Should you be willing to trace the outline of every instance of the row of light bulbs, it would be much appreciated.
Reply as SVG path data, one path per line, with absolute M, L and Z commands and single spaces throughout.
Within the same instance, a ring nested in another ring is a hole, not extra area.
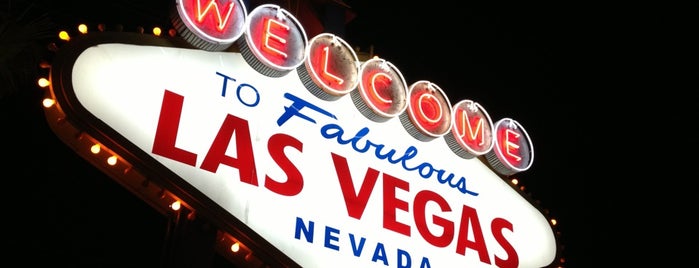
M 93 137 L 86 133 L 81 132 L 76 139 L 85 140 L 84 146 L 89 147 L 89 152 L 95 157 L 106 157 L 104 160 L 107 165 L 112 168 L 123 168 L 123 174 L 134 172 L 131 165 L 121 158 L 115 153 L 107 148 Z M 47 90 L 46 96 L 42 101 L 42 105 L 48 112 L 53 112 L 58 113 L 57 118 L 61 123 L 65 123 L 65 115 L 53 95 L 50 78 L 41 77 L 36 81 L 39 87 Z M 253 252 L 233 236 L 219 230 L 221 238 L 218 240 L 221 245 L 228 249 L 231 254 L 246 253 L 242 258 L 247 261 L 253 261 Z M 187 207 L 191 212 L 187 214 L 188 219 L 192 219 L 194 215 L 194 210 L 184 204 L 182 200 L 170 193 L 166 194 L 164 190 L 161 190 L 159 198 L 166 200 L 167 208 L 178 213 L 183 207 Z M 63 30 L 58 32 L 58 38 L 63 41 L 68 42 L 72 39 L 68 31 Z M 86 24 L 79 24 L 77 29 L 80 34 L 88 34 L 89 30 Z M 151 33 L 156 36 L 160 36 L 163 32 L 160 27 L 153 27 Z M 48 49 L 54 52 L 58 51 L 59 47 L 54 42 L 48 45 Z M 39 66 L 44 69 L 51 69 L 50 62 L 42 61 Z M 176 36 L 176 29 L 170 29 L 167 32 L 170 37 Z M 97 29 L 102 32 L 106 30 L 105 24 L 98 24 Z M 138 33 L 144 33 L 144 27 L 137 27 Z M 143 187 L 149 187 L 150 183 L 144 183 Z M 121 30 L 122 26 L 116 26 L 117 30 Z M 50 111 L 50 109 L 55 109 L 54 111 Z M 77 152 L 82 154 L 84 152 Z M 260 260 L 255 258 L 258 262 Z

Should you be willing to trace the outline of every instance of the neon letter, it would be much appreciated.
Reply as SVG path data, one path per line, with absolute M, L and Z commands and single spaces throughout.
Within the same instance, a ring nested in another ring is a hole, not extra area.
M 459 116 L 461 120 L 460 128 L 457 128 L 457 133 L 461 139 L 468 133 L 468 137 L 469 141 L 478 141 L 478 145 L 482 145 L 485 140 L 484 135 L 485 137 L 485 127 L 483 127 L 483 118 L 479 117 L 474 118 L 476 119 L 475 125 L 476 126 L 474 131 L 473 125 L 469 119 L 468 112 L 464 109 L 457 109 L 457 116 Z M 478 140 L 478 136 L 482 137 Z
M 235 5 L 234 1 L 231 1 L 227 4 L 225 18 L 222 18 L 221 13 L 218 7 L 217 1 L 213 0 L 209 0 L 209 2 L 203 12 L 202 11 L 201 0 L 197 0 L 197 20 L 200 24 L 203 20 L 205 15 L 213 8 L 215 13 L 217 22 L 218 22 L 216 26 L 219 31 L 222 31 L 225 27 Z
M 328 60 L 330 52 L 328 47 L 324 47 L 323 50 L 322 58 L 323 62 L 322 71 L 323 77 L 328 78 L 326 79 L 334 80 L 338 85 L 342 85 L 344 82 L 344 80 L 328 71 Z
M 286 44 L 287 40 L 280 36 L 272 33 L 273 28 L 276 29 L 281 29 L 286 31 L 286 32 L 290 31 L 290 27 L 277 20 L 269 18 L 265 20 L 265 29 L 263 38 L 264 42 L 263 48 L 273 53 L 281 55 L 283 58 L 287 58 L 289 56 L 287 54 L 276 48 L 274 48 L 270 42 L 270 39 L 277 42 L 282 44 Z
M 518 155 L 512 152 L 514 151 L 514 152 L 518 151 L 519 147 L 518 143 L 510 141 L 510 139 L 517 140 L 520 136 L 520 134 L 516 132 L 509 129 L 505 129 L 505 137 L 504 141 L 505 145 L 505 150 L 508 156 L 509 156 L 519 162 L 522 158 Z
M 392 78 L 386 74 L 384 73 L 378 72 L 371 76 L 371 84 L 370 84 L 372 95 L 373 96 L 375 100 L 377 100 L 382 103 L 387 104 L 388 104 L 392 103 L 392 99 L 387 99 L 381 96 L 376 88 L 376 85 L 378 81 L 382 82 L 387 85 L 386 86 L 390 84 L 392 80 Z M 384 78 L 385 79 L 380 79 L 380 78 Z

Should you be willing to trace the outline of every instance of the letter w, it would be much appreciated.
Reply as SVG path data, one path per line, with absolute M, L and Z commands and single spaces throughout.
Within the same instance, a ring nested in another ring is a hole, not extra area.
M 233 9 L 235 5 L 234 1 L 229 1 L 225 9 L 227 9 L 225 16 L 225 18 L 222 18 L 221 12 L 218 7 L 217 0 L 209 0 L 206 6 L 202 12 L 201 0 L 197 0 L 197 20 L 200 24 L 206 15 L 212 8 L 216 13 L 216 19 L 218 23 L 216 26 L 219 31 L 224 29 L 229 19 Z

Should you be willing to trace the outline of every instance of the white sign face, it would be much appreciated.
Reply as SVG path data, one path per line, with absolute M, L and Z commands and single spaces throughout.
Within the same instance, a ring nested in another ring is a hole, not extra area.
M 237 218 L 303 267 L 336 267 L 339 262 L 356 267 L 463 267 L 542 267 L 551 263 L 556 256 L 556 243 L 551 226 L 543 215 L 480 160 L 458 157 L 443 139 L 417 140 L 407 132 L 397 116 L 382 122 L 372 121 L 360 113 L 348 94 L 333 100 L 323 100 L 310 93 L 304 86 L 295 70 L 281 77 L 264 76 L 250 67 L 239 53 L 113 43 L 90 46 L 77 57 L 72 72 L 72 86 L 77 100 L 90 113 Z

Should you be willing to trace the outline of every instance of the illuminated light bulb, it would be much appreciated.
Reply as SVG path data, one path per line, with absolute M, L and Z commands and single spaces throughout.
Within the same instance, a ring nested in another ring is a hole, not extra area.
M 175 29 L 170 29 L 169 28 L 168 33 L 170 37 L 174 37 L 177 33 Z
M 550 221 L 553 226 L 556 226 L 557 224 L 557 220 L 555 219 L 551 219 Z
M 232 252 L 238 252 L 240 250 L 240 246 L 239 242 L 234 242 L 236 243 L 232 244 L 230 248 Z
M 60 31 L 58 37 L 62 40 L 69 41 L 70 39 L 70 38 L 69 34 L 65 31 Z
M 514 178 L 511 180 L 511 181 L 513 185 L 517 185 L 518 183 L 518 179 Z
M 525 189 L 525 187 L 524 186 L 520 186 L 520 190 L 524 191 Z
M 42 102 L 43 106 L 47 108 L 51 107 L 55 104 L 55 100 L 49 98 L 45 98 Z
M 99 144 L 95 144 L 91 146 L 90 151 L 94 154 L 98 154 L 101 150 L 101 146 Z
M 153 32 L 154 35 L 159 36 L 163 33 L 162 32 L 161 28 L 157 27 L 154 27 L 152 32 Z
M 180 209 L 181 207 L 181 205 L 180 201 L 175 201 L 169 206 L 175 211 L 176 211 Z
M 88 27 L 84 24 L 80 24 L 78 27 L 78 31 L 83 34 L 86 34 L 88 31 Z
M 46 78 L 40 78 L 38 81 L 38 85 L 43 88 L 44 88 L 50 85 L 49 79 L 48 81 Z
M 117 156 L 111 156 L 107 159 L 107 163 L 112 166 L 114 166 L 117 162 Z

